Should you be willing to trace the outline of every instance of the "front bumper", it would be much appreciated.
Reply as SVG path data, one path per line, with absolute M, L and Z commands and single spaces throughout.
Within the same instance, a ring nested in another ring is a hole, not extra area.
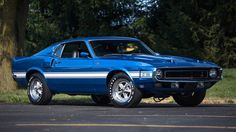
M 139 83 L 137 86 L 142 92 L 150 94 L 166 94 L 171 95 L 181 93 L 195 92 L 197 91 L 206 90 L 213 86 L 218 80 L 161 80 L 157 81 L 147 81 Z M 172 85 L 173 83 L 176 83 L 180 86 L 176 87 L 173 87 Z M 199 84 L 201 84 L 201 87 L 199 87 Z
M 148 80 L 144 81 L 140 80 L 138 87 L 143 91 L 152 94 L 158 94 L 162 93 L 169 94 L 176 94 L 180 93 L 193 92 L 201 90 L 205 90 L 211 87 L 217 82 L 222 79 L 222 69 L 220 68 L 207 68 L 196 67 L 192 68 L 159 68 L 154 71 L 152 81 L 151 78 L 148 82 Z M 214 69 L 218 72 L 216 77 L 211 77 L 208 72 L 212 69 Z M 179 86 L 177 87 L 172 87 L 177 84 Z

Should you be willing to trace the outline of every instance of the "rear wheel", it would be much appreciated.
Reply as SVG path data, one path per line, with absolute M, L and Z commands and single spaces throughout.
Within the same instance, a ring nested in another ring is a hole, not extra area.
M 189 106 L 187 107 L 195 106 L 199 105 L 204 99 L 206 94 L 206 90 L 202 91 L 194 92 L 190 94 L 183 94 L 183 95 L 181 94 L 173 95 L 173 97 L 176 103 L 182 106 Z
M 142 94 L 141 94 L 140 90 L 135 87 L 132 81 L 127 75 L 123 73 L 119 73 L 119 74 L 114 75 L 110 81 L 109 86 L 109 91 L 111 102 L 117 107 L 134 107 L 139 104 L 142 98 Z
M 110 99 L 109 96 L 105 95 L 91 95 L 92 100 L 97 104 L 102 105 L 106 105 L 110 103 Z
M 27 91 L 28 97 L 31 103 L 37 105 L 44 105 L 48 104 L 51 100 L 52 98 L 52 94 L 48 88 L 48 87 L 44 78 L 41 74 L 37 73 L 36 73 L 32 75 L 31 76 L 28 82 Z

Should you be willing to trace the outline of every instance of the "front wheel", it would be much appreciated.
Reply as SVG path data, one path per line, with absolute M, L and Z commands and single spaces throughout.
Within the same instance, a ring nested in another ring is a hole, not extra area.
M 119 73 L 119 74 L 114 75 L 110 81 L 109 86 L 109 91 L 111 102 L 117 107 L 134 107 L 139 104 L 142 98 L 142 94 L 141 94 L 140 90 L 135 87 L 132 81 L 127 75 L 123 73 Z
M 36 73 L 32 75 L 31 76 L 28 82 L 27 92 L 28 96 L 28 97 L 31 103 L 37 105 L 44 105 L 48 104 L 51 100 L 52 98 L 52 94 L 48 88 L 48 87 L 44 78 L 41 74 Z
M 173 97 L 176 103 L 182 106 L 188 106 L 186 107 L 196 106 L 200 104 L 204 99 L 206 94 L 206 90 L 202 91 L 194 92 L 190 94 L 181 94 L 173 95 Z

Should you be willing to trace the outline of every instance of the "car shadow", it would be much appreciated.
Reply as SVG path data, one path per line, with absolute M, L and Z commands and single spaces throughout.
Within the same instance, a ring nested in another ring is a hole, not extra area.
M 194 108 L 192 107 L 183 107 L 177 104 L 173 103 L 169 104 L 169 103 L 162 104 L 164 103 L 149 104 L 145 103 L 142 103 L 138 105 L 137 108 Z M 201 107 L 229 107 L 233 105 L 230 104 L 201 104 L 197 106 L 198 108 Z
M 50 104 L 51 105 L 57 105 L 74 106 L 91 106 L 108 107 L 115 107 L 111 104 L 105 105 L 101 105 L 97 104 L 92 101 L 88 100 L 87 101 L 79 100 L 52 100 Z M 171 103 L 164 103 L 166 104 L 160 103 L 140 103 L 139 105 L 134 108 L 194 108 L 192 107 L 184 107 L 177 105 L 179 104 Z M 200 104 L 200 105 L 196 107 L 230 107 L 233 105 L 231 104 Z
M 87 101 L 80 100 L 76 100 L 70 99 L 72 100 L 52 100 L 49 105 L 58 105 L 73 106 L 106 106 L 110 107 L 114 106 L 112 104 L 104 105 L 99 105 L 93 102 L 94 101 L 86 100 Z

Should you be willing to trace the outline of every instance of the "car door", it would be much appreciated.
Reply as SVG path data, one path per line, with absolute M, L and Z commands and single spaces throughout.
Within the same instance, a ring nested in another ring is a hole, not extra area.
M 53 88 L 53 91 L 66 93 L 71 94 L 80 94 L 93 93 L 94 91 L 89 74 L 90 69 L 92 68 L 93 62 L 88 49 L 86 43 L 82 41 L 75 41 L 77 42 L 65 43 L 67 44 L 62 44 L 60 48 L 55 51 L 55 58 L 50 72 L 45 73 L 45 76 L 47 79 L 51 88 Z M 83 54 L 88 52 L 88 56 L 81 56 L 81 52 Z

